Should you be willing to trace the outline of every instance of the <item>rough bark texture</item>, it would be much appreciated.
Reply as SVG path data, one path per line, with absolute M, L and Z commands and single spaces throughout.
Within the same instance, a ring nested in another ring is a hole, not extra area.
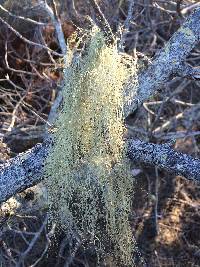
M 24 190 L 38 183 L 43 180 L 43 168 L 52 140 L 49 139 L 42 144 L 38 144 L 33 148 L 24 153 L 19 154 L 16 158 L 11 159 L 0 165 L 0 203 L 7 200 L 7 199 L 15 194 Z M 200 181 L 200 160 L 192 157 L 188 155 L 177 152 L 168 145 L 160 145 L 148 143 L 138 140 L 131 140 L 126 141 L 128 142 L 128 154 L 131 160 L 132 160 L 157 166 L 158 168 L 166 170 L 176 174 L 182 175 L 189 179 Z
M 36 146 L 24 153 L 20 153 L 19 155 L 12 159 L 8 160 L 4 163 L 0 165 L 0 203 L 7 200 L 10 197 L 38 183 L 42 180 L 43 176 L 43 170 L 45 158 L 47 157 L 50 144 L 51 142 L 47 141 L 42 144 L 37 144 Z
M 192 49 L 200 39 L 200 8 L 197 8 L 178 31 L 173 36 L 146 71 L 140 74 L 139 79 L 139 84 L 136 95 L 131 92 L 126 92 L 133 97 L 126 110 L 127 114 L 138 107 L 142 102 L 146 100 L 162 86 L 169 78 L 171 74 L 175 73 Z M 0 202 L 3 202 L 13 195 L 37 183 L 42 180 L 44 161 L 48 153 L 50 142 L 48 140 L 43 144 L 39 144 L 32 149 L 0 165 Z M 141 141 L 133 141 L 129 141 L 129 156 L 134 160 L 156 165 L 156 166 L 182 175 L 190 179 L 200 180 L 200 160 L 194 159 L 190 156 L 176 152 L 168 146 L 164 145 L 149 144 Z
M 128 91 L 124 94 L 132 100 L 125 104 L 125 111 L 126 115 L 132 112 L 144 102 L 157 92 L 156 91 L 162 87 L 162 85 L 166 83 L 172 74 L 175 74 L 191 51 L 200 40 L 200 6 L 189 16 L 180 28 L 171 38 L 164 47 L 158 54 L 151 65 L 143 72 L 139 75 L 138 80 L 138 85 L 136 93 L 128 87 Z
M 140 140 L 128 140 L 128 152 L 130 159 L 135 161 L 149 164 L 154 165 L 160 168 L 176 174 L 181 175 L 189 179 L 194 180 L 200 182 L 200 160 L 192 157 L 186 154 L 181 153 L 177 152 L 171 148 L 169 144 L 159 145 L 150 143 L 146 143 Z

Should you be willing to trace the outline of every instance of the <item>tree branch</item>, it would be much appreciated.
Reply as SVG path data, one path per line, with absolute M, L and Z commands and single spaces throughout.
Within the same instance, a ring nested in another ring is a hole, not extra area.
M 188 179 L 195 180 L 200 182 L 200 159 L 193 158 L 189 155 L 177 152 L 171 148 L 169 144 L 160 145 L 149 143 L 144 142 L 140 140 L 128 140 L 128 154 L 131 160 L 138 162 L 154 165 L 160 168 L 168 171 L 172 173 L 186 177 Z
M 42 26 L 46 26 L 47 24 L 42 22 L 36 21 L 32 19 L 21 16 L 18 16 L 14 14 L 9 11 L 4 7 L 0 4 L 0 9 L 9 15 L 9 16 L 19 19 L 32 23 L 36 25 Z
M 124 44 L 126 40 L 127 35 L 129 31 L 130 26 L 132 18 L 134 5 L 134 0 L 129 0 L 128 13 L 126 19 L 124 23 L 124 27 L 123 27 L 121 39 L 119 45 L 119 50 L 120 52 L 124 52 Z
M 53 0 L 54 12 L 53 9 L 46 3 L 48 2 L 42 2 L 41 0 L 40 6 L 47 12 L 50 17 L 55 28 L 58 40 L 62 53 L 64 56 L 65 58 L 67 55 L 67 46 L 65 40 L 64 34 L 62 28 L 61 22 L 58 16 L 55 2 Z
M 0 203 L 6 200 L 12 196 L 38 183 L 43 180 L 43 169 L 49 149 L 52 143 L 52 139 L 49 139 L 42 144 L 38 144 L 33 148 L 24 153 L 19 154 L 16 158 L 11 159 L 0 165 Z M 200 160 L 192 157 L 188 155 L 177 152 L 170 147 L 170 145 L 161 145 L 146 143 L 142 141 L 129 139 L 127 142 L 128 146 L 128 154 L 131 160 L 132 160 L 157 166 L 157 167 L 193 180 L 200 182 Z
M 173 36 L 146 71 L 145 71 L 139 75 L 139 84 L 136 95 L 133 95 L 132 101 L 127 108 L 127 114 L 132 110 L 134 110 L 159 89 L 169 78 L 179 67 L 192 49 L 200 40 L 200 8 L 197 8 L 178 31 Z M 15 158 L 8 161 L 0 165 L 0 202 L 3 202 L 13 195 L 39 182 L 43 179 L 43 169 L 45 158 L 47 157 L 49 148 L 51 144 L 52 140 L 47 140 L 42 144 L 37 145 L 33 148 L 25 153 L 20 154 Z M 179 153 L 171 149 L 169 145 L 162 145 L 150 144 L 140 141 L 128 140 L 128 148 L 130 159 L 155 165 L 159 168 L 174 172 L 185 176 L 186 178 L 200 181 L 200 159 L 195 159 L 188 155 Z M 127 92 L 131 95 L 131 91 Z
M 199 80 L 200 78 L 200 69 L 199 65 L 198 67 L 193 67 L 188 64 L 184 64 L 183 62 L 182 66 L 180 63 L 180 65 L 176 71 L 176 74 L 181 77 L 183 77 L 194 80 Z
M 167 43 L 163 49 L 159 52 L 155 59 L 149 67 L 143 72 L 139 74 L 138 81 L 138 86 L 136 89 L 136 93 L 134 93 L 134 88 L 128 88 L 125 94 L 128 99 L 132 99 L 127 103 L 125 103 L 125 113 L 127 116 L 132 112 L 136 110 L 142 103 L 148 99 L 153 95 L 161 88 L 163 84 L 167 82 L 171 75 L 173 75 L 180 67 L 190 52 L 200 40 L 200 7 L 198 7 L 186 20 L 180 28 L 171 38 Z
M 49 147 L 51 143 L 50 138 L 42 144 L 37 144 L 36 146 L 24 153 L 20 153 L 19 155 L 14 158 L 9 160 L 2 164 L 0 164 L 0 203 L 6 200 L 17 193 L 21 192 L 26 189 L 40 182 L 43 178 L 43 172 L 44 162 L 48 154 Z
M 30 45 L 40 47 L 42 49 L 43 49 L 47 50 L 53 54 L 58 56 L 62 57 L 65 55 L 55 52 L 57 51 L 54 51 L 47 46 L 43 45 L 39 43 L 36 43 L 30 40 L 23 36 L 8 23 L 0 17 L 0 22 L 1 22 L 7 26 L 7 28 L 8 28 L 18 37 L 22 40 Z

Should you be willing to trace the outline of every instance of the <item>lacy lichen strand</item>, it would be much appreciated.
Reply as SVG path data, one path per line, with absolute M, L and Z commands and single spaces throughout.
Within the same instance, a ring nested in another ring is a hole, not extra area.
M 63 105 L 55 125 L 56 130 L 53 135 L 55 143 L 47 160 L 45 181 L 48 190 L 49 216 L 50 220 L 57 222 L 69 234 L 76 230 L 82 239 L 94 244 L 99 254 L 110 254 L 117 260 L 128 266 L 133 266 L 133 255 L 134 243 L 128 219 L 131 209 L 131 201 L 133 193 L 133 179 L 130 174 L 130 169 L 126 154 L 126 150 L 123 138 L 124 129 L 123 118 L 123 85 L 128 82 L 128 78 L 136 72 L 135 64 L 130 67 L 118 52 L 115 45 L 107 46 L 104 35 L 97 28 L 91 32 L 91 38 L 83 57 L 76 64 L 72 61 L 65 72 L 65 86 L 63 92 Z

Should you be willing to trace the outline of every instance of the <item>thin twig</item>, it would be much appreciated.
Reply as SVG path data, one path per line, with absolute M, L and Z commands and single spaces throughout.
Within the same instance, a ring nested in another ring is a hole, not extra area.
M 119 51 L 124 52 L 124 43 L 126 39 L 127 34 L 129 31 L 130 26 L 132 18 L 133 9 L 134 5 L 134 0 L 129 0 L 128 14 L 124 23 L 124 27 L 123 27 L 121 39 L 119 45 Z
M 24 18 L 26 17 L 16 15 L 7 10 L 7 9 L 0 4 L 0 9 L 2 10 L 11 16 L 15 18 L 27 21 L 40 26 L 46 26 L 47 24 L 45 23 L 36 21 L 29 18 Z
M 100 20 L 104 29 L 106 30 L 107 34 L 110 34 L 110 38 L 113 40 L 115 40 L 115 38 L 113 32 L 109 23 L 104 14 L 101 10 L 101 9 L 98 4 L 96 0 L 90 0 L 90 2 L 94 10 L 96 11 L 100 18 Z
M 22 40 L 30 45 L 35 46 L 37 46 L 41 48 L 49 51 L 53 54 L 60 57 L 63 57 L 63 54 L 58 53 L 54 51 L 48 47 L 38 43 L 36 43 L 30 40 L 23 36 L 8 23 L 0 17 L 0 21 L 4 24 L 18 37 Z

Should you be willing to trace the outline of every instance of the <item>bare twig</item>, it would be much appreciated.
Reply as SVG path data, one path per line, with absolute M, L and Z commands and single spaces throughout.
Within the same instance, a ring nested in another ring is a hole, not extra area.
M 35 73 L 22 70 L 15 69 L 9 66 L 8 59 L 8 53 L 7 40 L 5 43 L 5 61 L 7 69 L 14 72 L 19 73 L 21 73 L 33 76 L 36 75 Z
M 134 5 L 134 0 L 129 0 L 128 14 L 127 15 L 126 19 L 124 23 L 124 28 L 123 26 L 122 34 L 119 45 L 119 51 L 124 52 L 124 43 L 126 39 L 127 33 L 128 33 L 132 18 L 133 9 Z
M 113 32 L 109 23 L 105 16 L 101 10 L 101 9 L 98 4 L 96 0 L 90 0 L 90 2 L 94 10 L 96 11 L 100 18 L 100 20 L 104 29 L 105 29 L 107 34 L 109 34 L 111 39 L 114 40 L 115 40 L 115 38 Z
M 197 113 L 200 109 L 200 103 L 196 103 L 198 104 L 192 106 L 184 111 L 179 113 L 172 118 L 165 122 L 165 123 L 158 127 L 154 130 L 153 129 L 153 134 L 156 134 L 161 132 L 167 129 L 176 121 L 184 118 L 186 114 L 190 116 L 190 118 L 192 114 L 196 114 L 197 117 Z
M 22 16 L 18 16 L 14 14 L 9 11 L 4 7 L 1 5 L 0 4 L 0 9 L 7 13 L 8 15 L 9 13 L 9 16 L 19 19 L 29 22 L 30 22 L 37 25 L 41 26 L 45 26 L 48 24 L 41 22 L 39 22 L 29 18 L 26 18 Z
M 16 267 L 20 267 L 23 262 L 28 255 L 29 253 L 32 249 L 35 244 L 40 237 L 46 226 L 47 222 L 47 215 L 43 223 L 38 231 L 38 232 L 35 233 L 33 238 L 30 243 L 28 247 L 24 252 L 20 254 L 20 258 L 16 265 Z
M 46 50 L 50 51 L 51 53 L 60 57 L 63 57 L 63 54 L 58 53 L 54 51 L 48 47 L 38 43 L 36 43 L 30 40 L 23 36 L 8 23 L 0 17 L 0 21 L 4 24 L 18 37 L 22 40 L 30 45 L 39 47 Z

